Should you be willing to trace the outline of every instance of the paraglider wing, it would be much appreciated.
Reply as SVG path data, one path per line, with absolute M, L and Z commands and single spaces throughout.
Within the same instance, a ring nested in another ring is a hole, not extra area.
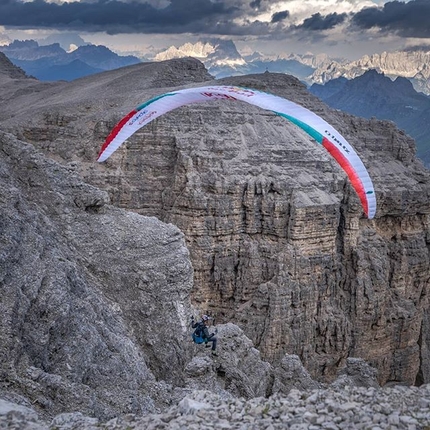
M 154 98 L 139 106 L 123 118 L 114 128 L 107 138 L 99 153 L 98 161 L 103 163 L 127 139 L 139 129 L 161 115 L 179 107 L 190 104 L 206 102 L 212 100 L 226 100 L 246 102 L 270 111 L 285 118 L 304 130 L 330 153 L 347 174 L 355 190 L 359 197 L 365 213 L 369 219 L 373 218 L 376 212 L 376 199 L 373 185 L 367 170 L 356 152 L 341 134 L 323 119 L 309 110 L 284 98 L 267 93 L 247 88 L 231 86 L 209 86 L 205 87 L 191 88 L 166 93 Z

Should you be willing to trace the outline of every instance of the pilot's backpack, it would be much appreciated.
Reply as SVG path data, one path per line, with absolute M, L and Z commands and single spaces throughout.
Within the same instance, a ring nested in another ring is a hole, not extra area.
M 196 327 L 196 328 L 192 334 L 192 338 L 193 340 L 196 344 L 200 344 L 204 342 L 203 333 L 203 329 L 200 324 Z

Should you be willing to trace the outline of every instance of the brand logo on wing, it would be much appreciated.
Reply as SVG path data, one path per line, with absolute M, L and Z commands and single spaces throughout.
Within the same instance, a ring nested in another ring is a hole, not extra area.
M 348 154 L 350 153 L 350 149 L 337 138 L 334 134 L 327 130 L 325 130 L 325 133 L 331 141 L 337 144 L 344 152 Z
M 230 95 L 217 92 L 213 92 L 207 91 L 202 93 L 203 96 L 213 99 L 221 99 L 236 100 L 235 97 L 231 96 Z
M 129 121 L 128 125 L 130 125 L 130 126 L 137 122 L 138 122 L 139 125 L 142 124 L 156 114 L 156 111 L 141 110 L 135 117 L 134 117 Z
M 140 125 L 148 121 L 151 117 L 157 113 L 156 111 L 150 111 L 152 112 L 148 112 L 147 115 L 144 116 L 140 118 L 139 122 L 139 126 Z
M 228 93 L 245 97 L 252 97 L 256 94 L 255 93 L 254 91 L 246 88 L 230 86 L 224 86 L 220 87 L 212 87 L 214 88 L 209 87 L 209 90 L 214 91 L 212 92 L 203 93 L 203 95 L 207 95 L 207 94 L 220 96 L 218 98 L 236 99 L 235 98 L 234 96 L 227 95 L 223 93 L 219 93 L 219 89 L 221 88 Z
M 238 87 L 226 87 L 227 91 L 233 93 L 237 94 L 241 96 L 248 97 L 253 97 L 255 94 L 256 93 L 252 90 L 246 88 Z

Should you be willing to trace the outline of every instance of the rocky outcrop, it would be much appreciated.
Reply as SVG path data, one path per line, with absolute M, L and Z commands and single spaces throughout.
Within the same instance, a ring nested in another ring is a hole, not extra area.
M 331 388 L 336 389 L 345 389 L 348 387 L 369 387 L 378 388 L 379 386 L 377 378 L 377 370 L 361 359 L 351 357 L 346 360 L 346 366 L 339 370 L 336 380 L 330 385 Z
M 23 79 L 28 78 L 28 77 L 24 71 L 14 65 L 13 64 L 4 53 L 0 52 L 0 68 L 1 72 L 0 75 L 2 75 L 8 77 L 12 79 Z
M 428 364 L 428 324 L 430 175 L 414 157 L 414 142 L 391 123 L 357 118 L 330 109 L 314 97 L 295 78 L 270 73 L 226 79 L 220 82 L 267 90 L 296 101 L 321 115 L 342 132 L 361 155 L 375 183 L 378 201 L 377 217 L 372 222 L 364 219 L 359 201 L 342 172 L 323 149 L 285 120 L 253 107 L 219 102 L 184 108 L 158 119 L 136 134 L 107 163 L 97 166 L 94 161 L 103 139 L 121 116 L 145 100 L 164 91 L 164 87 L 193 85 L 210 79 L 198 61 L 188 59 L 162 63 L 144 64 L 63 85 L 60 96 L 57 88 L 36 95 L 26 94 L 8 104 L 1 125 L 63 163 L 76 162 L 76 169 L 86 181 L 107 191 L 113 204 L 175 225 L 183 232 L 194 270 L 194 285 L 190 295 L 195 306 L 214 315 L 219 323 L 235 322 L 249 338 L 265 359 L 276 366 L 286 354 L 298 356 L 313 379 L 332 381 L 348 357 L 361 357 L 377 368 L 379 382 L 400 381 L 410 384 L 429 381 Z M 138 284 L 142 274 L 126 273 L 122 276 Z M 101 269 L 96 276 L 104 278 Z
M 314 143 L 283 120 L 247 106 L 216 105 L 187 108 L 156 121 L 149 130 L 140 132 L 99 171 L 88 174 L 88 180 L 105 188 L 117 204 L 145 214 L 155 215 L 178 226 L 185 234 L 195 270 L 194 304 L 216 315 L 219 320 L 236 322 L 270 362 L 280 361 L 285 353 L 298 354 L 313 378 L 333 379 L 338 369 L 349 356 L 358 356 L 370 361 L 379 369 L 379 382 L 398 381 L 415 382 L 427 352 L 421 341 L 428 309 L 429 263 L 428 236 L 430 175 L 414 157 L 414 142 L 391 123 L 374 120 L 364 120 L 329 110 L 306 92 L 305 88 L 292 78 L 265 73 L 256 77 L 232 78 L 223 82 L 269 90 L 292 99 L 318 112 L 343 131 L 364 159 L 376 184 L 379 205 L 377 219 L 371 223 L 363 219 L 359 203 L 342 173 L 324 152 L 314 148 Z M 100 179 L 106 173 L 109 179 Z
M 37 152 L 34 147 L 0 131 L 0 250 L 0 284 L 2 289 L 0 335 L 0 425 L 3 419 L 38 427 L 38 417 L 48 420 L 61 413 L 53 425 L 59 427 L 73 419 L 76 426 L 88 421 L 84 415 L 103 420 L 130 413 L 138 416 L 162 410 L 197 390 L 210 390 L 224 399 L 264 397 L 276 392 L 286 394 L 294 387 L 312 387 L 316 384 L 308 377 L 298 357 L 285 356 L 282 362 L 285 368 L 295 369 L 287 375 L 262 359 L 260 353 L 239 327 L 230 323 L 211 327 L 219 341 L 219 356 L 213 357 L 208 349 L 191 343 L 189 319 L 197 311 L 191 307 L 190 296 L 193 286 L 193 271 L 183 234 L 173 225 L 110 206 L 107 193 L 81 181 L 77 173 L 77 163 L 61 165 Z
M 0 133 L 0 229 L 0 283 L 2 292 L 0 342 L 1 389 L 12 401 L 15 395 L 30 399 L 35 406 L 49 415 L 66 410 L 77 410 L 90 415 L 108 418 L 123 412 L 143 413 L 156 410 L 169 402 L 168 387 L 155 381 L 157 377 L 173 381 L 180 376 L 181 365 L 191 356 L 191 348 L 182 348 L 182 339 L 186 335 L 193 273 L 182 233 L 176 227 L 108 206 L 108 194 L 84 183 L 76 176 L 75 165 L 63 166 L 36 153 L 33 147 L 18 141 L 8 134 Z M 174 333 L 165 320 L 173 321 L 178 326 Z
M 227 398 L 238 397 L 250 398 L 270 395 L 272 391 L 274 369 L 269 363 L 262 360 L 260 353 L 239 327 L 230 323 L 225 325 L 218 325 L 216 334 L 219 344 L 218 350 L 219 356 L 213 359 L 203 346 L 194 347 L 197 354 L 185 367 L 185 386 L 189 389 L 195 390 L 203 387 L 207 390 Z

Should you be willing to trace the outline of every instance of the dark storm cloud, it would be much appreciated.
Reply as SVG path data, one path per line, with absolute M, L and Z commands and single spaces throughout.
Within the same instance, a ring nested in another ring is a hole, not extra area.
M 289 11 L 285 10 L 285 11 L 278 12 L 273 14 L 271 20 L 272 23 L 275 23 L 280 22 L 286 19 L 289 15 Z
M 308 18 L 306 18 L 302 24 L 296 27 L 297 29 L 313 30 L 311 31 L 320 30 L 318 31 L 330 29 L 343 22 L 344 22 L 347 17 L 346 13 L 339 14 L 333 13 L 323 16 L 319 13 L 317 13 Z
M 156 8 L 145 2 L 132 1 L 127 3 L 116 0 L 97 0 L 90 2 L 73 2 L 58 4 L 37 0 L 30 2 L 23 2 L 15 0 L 0 0 L 0 25 L 27 28 L 50 28 L 91 31 L 106 31 L 110 33 L 131 32 L 154 33 L 180 33 L 191 32 L 237 34 L 245 33 L 245 29 L 239 27 L 232 23 L 232 19 L 243 13 L 238 6 L 229 6 L 225 1 L 213 2 L 209 0 L 174 0 L 165 8 Z M 258 23 L 250 25 L 246 32 L 252 34 L 259 31 L 267 31 Z
M 249 7 L 253 10 L 259 12 L 263 12 L 268 10 L 274 6 L 279 3 L 283 3 L 283 1 L 281 0 L 253 0 L 249 2 Z M 245 6 L 246 2 L 242 5 Z M 244 9 L 246 8 L 241 8 Z
M 250 7 L 254 9 L 259 9 L 261 5 L 262 1 L 263 0 L 255 0 L 250 3 Z
M 400 35 L 406 37 L 416 37 L 421 38 L 430 37 L 430 0 L 413 0 L 408 2 L 394 1 L 386 3 L 382 8 L 366 8 L 355 14 L 352 19 L 352 24 L 362 29 L 379 28 L 384 31 L 395 32 Z
M 395 0 L 387 3 L 382 7 L 366 8 L 355 14 L 333 13 L 324 16 L 317 13 L 305 19 L 301 25 L 288 27 L 287 20 L 290 16 L 289 11 L 285 9 L 273 14 L 270 22 L 259 21 L 258 16 L 285 6 L 285 0 L 170 0 L 160 0 L 158 4 L 168 6 L 156 7 L 157 2 L 148 3 L 149 0 L 93 0 L 71 1 L 67 3 L 49 3 L 45 0 L 24 1 L 20 0 L 0 0 L 0 25 L 7 27 L 30 28 L 49 28 L 63 30 L 93 32 L 104 31 L 110 34 L 125 33 L 135 33 L 182 34 L 186 33 L 237 36 L 256 36 L 277 39 L 284 38 L 292 34 L 301 37 L 324 37 L 324 30 L 330 29 L 344 22 L 347 18 L 351 18 L 352 28 L 365 29 L 376 27 L 384 31 L 391 31 L 403 36 L 422 37 L 430 37 L 430 0 L 412 0 L 407 3 Z

